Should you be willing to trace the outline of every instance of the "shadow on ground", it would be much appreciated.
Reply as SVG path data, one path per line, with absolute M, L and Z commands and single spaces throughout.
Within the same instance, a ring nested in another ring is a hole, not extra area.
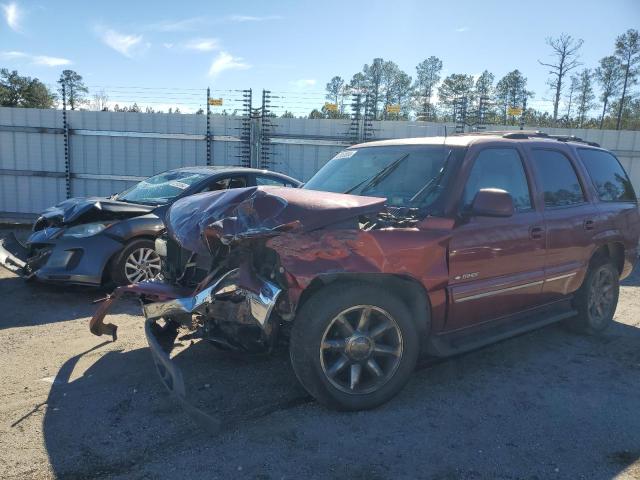
M 640 396 L 640 329 L 616 322 L 603 337 L 579 337 L 554 326 L 435 364 L 427 361 L 398 398 L 370 412 L 344 413 L 328 411 L 309 399 L 297 384 L 285 351 L 269 358 L 228 355 L 201 341 L 178 353 L 175 361 L 183 368 L 192 403 L 228 423 L 222 431 L 214 434 L 197 426 L 168 395 L 157 378 L 148 349 L 106 353 L 77 380 L 67 381 L 81 355 L 68 360 L 60 371 L 50 393 L 44 421 L 44 437 L 53 472 L 60 478 L 202 476 L 225 478 L 239 476 L 238 465 L 244 465 L 241 476 L 252 478 L 280 478 L 284 476 L 366 478 L 561 478 L 612 478 L 640 459 L 640 417 L 637 413 L 637 400 Z
M 113 289 L 90 287 L 55 285 L 31 281 L 26 282 L 21 278 L 2 271 L 3 275 L 0 279 L 0 294 L 12 304 L 8 306 L 9 315 L 5 309 L 5 314 L 0 316 L 0 329 L 27 326 L 42 325 L 92 316 L 98 306 L 93 301 L 104 297 Z M 114 309 L 114 313 L 128 313 L 135 314 L 139 313 L 139 305 L 134 302 L 122 302 Z

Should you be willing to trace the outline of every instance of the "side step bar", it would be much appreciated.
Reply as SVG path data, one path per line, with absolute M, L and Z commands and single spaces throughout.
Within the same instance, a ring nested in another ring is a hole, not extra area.
M 540 309 L 523 315 L 508 321 L 503 321 L 496 324 L 484 325 L 459 331 L 432 336 L 427 341 L 427 352 L 436 356 L 450 356 L 477 349 L 508 338 L 529 332 L 572 317 L 576 315 L 577 311 L 573 309 L 564 309 L 560 311 L 556 307 L 552 312 L 547 309 Z

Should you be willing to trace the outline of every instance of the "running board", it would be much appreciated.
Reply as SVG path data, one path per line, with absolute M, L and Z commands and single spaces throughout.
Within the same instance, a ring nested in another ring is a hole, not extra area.
M 454 355 L 474 350 L 505 339 L 547 326 L 577 315 L 577 311 L 573 309 L 564 309 L 559 312 L 557 306 L 550 313 L 549 308 L 535 310 L 512 319 L 508 321 L 492 322 L 488 325 L 484 324 L 459 331 L 432 336 L 427 341 L 426 349 L 429 354 L 442 357 Z

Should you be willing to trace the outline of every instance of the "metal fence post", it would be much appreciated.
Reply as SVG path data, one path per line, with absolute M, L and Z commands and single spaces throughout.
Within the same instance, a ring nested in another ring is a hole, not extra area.
M 207 93 L 206 130 L 206 166 L 212 165 L 212 139 L 210 122 L 211 122 L 210 96 L 210 89 L 211 88 L 207 87 Z
M 65 171 L 66 191 L 66 197 L 67 199 L 71 198 L 71 168 L 70 161 L 69 138 L 69 132 L 67 116 L 66 103 L 66 87 L 64 83 L 62 83 L 62 92 L 63 108 L 62 112 L 63 120 L 64 144 Z

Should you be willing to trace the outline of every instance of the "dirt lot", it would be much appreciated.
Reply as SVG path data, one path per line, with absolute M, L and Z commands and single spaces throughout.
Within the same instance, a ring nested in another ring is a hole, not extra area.
M 183 477 L 280 479 L 285 478 L 394 478 L 465 479 L 640 478 L 640 275 L 638 271 L 623 285 L 615 324 L 600 338 L 573 335 L 556 325 L 442 362 L 424 361 L 402 394 L 376 411 L 338 414 L 318 406 L 300 390 L 284 354 L 271 358 L 224 355 L 205 343 L 186 346 L 177 355 L 194 402 L 226 423 L 216 435 L 196 423 L 168 395 L 157 378 L 143 334 L 143 324 L 137 304 L 131 301 L 120 305 L 111 319 L 120 326 L 118 342 L 113 343 L 90 335 L 87 321 L 95 307 L 91 301 L 105 294 L 97 290 L 26 284 L 2 269 L 0 276 L 0 478 L 162 478 Z

